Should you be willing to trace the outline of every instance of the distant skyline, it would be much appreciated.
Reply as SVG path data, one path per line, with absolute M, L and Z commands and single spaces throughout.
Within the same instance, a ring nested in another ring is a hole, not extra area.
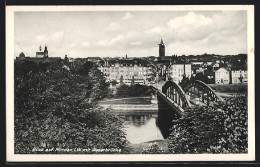
M 122 57 L 126 55 L 133 57 L 158 56 L 159 53 L 158 46 L 162 38 L 164 42 L 166 55 L 191 55 L 204 54 L 204 53 L 221 55 L 247 53 L 247 12 L 242 11 L 110 11 L 106 11 L 52 12 L 15 12 L 14 17 L 14 56 L 16 57 L 23 51 L 26 56 L 35 57 L 35 52 L 39 50 L 40 44 L 43 49 L 46 43 L 50 57 L 63 57 L 67 55 L 74 58 L 81 57 Z

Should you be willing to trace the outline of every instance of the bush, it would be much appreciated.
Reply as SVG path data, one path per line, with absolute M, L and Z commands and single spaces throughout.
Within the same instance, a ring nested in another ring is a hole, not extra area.
M 154 91 L 151 86 L 142 85 L 138 84 L 131 85 L 129 86 L 125 84 L 121 84 L 118 88 L 117 86 L 117 91 L 116 95 L 120 97 L 129 97 L 146 96 L 150 96 L 153 92 L 154 94 Z
M 174 122 L 175 125 L 172 128 L 172 133 L 170 134 L 168 146 L 171 153 L 247 153 L 248 146 L 247 115 L 247 96 L 237 96 L 237 97 L 228 99 L 226 102 L 220 102 L 212 106 L 188 109 L 182 117 Z
M 115 80 L 112 80 L 111 82 L 112 86 L 115 86 L 119 83 Z
M 155 142 L 156 143 L 151 143 L 148 148 L 142 148 L 141 154 L 161 154 L 165 153 L 161 147 L 159 147 L 159 145 Z

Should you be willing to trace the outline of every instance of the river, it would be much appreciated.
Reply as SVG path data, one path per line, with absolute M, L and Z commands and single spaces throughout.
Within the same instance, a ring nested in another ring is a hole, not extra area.
M 111 108 L 115 109 L 115 111 L 124 121 L 124 128 L 126 133 L 126 137 L 129 142 L 133 144 L 138 144 L 146 142 L 156 141 L 160 140 L 164 140 L 162 135 L 159 129 L 156 125 L 156 120 L 158 116 L 158 108 L 157 104 L 151 104 L 152 97 L 133 97 L 131 98 L 111 99 L 104 101 L 100 102 L 100 105 L 106 108 L 110 106 Z
M 141 112 L 132 111 L 128 111 L 127 114 L 120 114 L 120 115 L 124 120 L 124 125 L 126 133 L 126 137 L 129 142 L 133 144 L 137 144 L 158 140 L 163 140 L 163 138 L 159 129 L 156 125 L 157 113 L 151 112 L 145 112 L 139 111 Z

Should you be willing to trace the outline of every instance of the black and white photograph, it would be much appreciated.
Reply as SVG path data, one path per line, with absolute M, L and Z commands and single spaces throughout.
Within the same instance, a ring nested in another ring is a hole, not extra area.
M 7 6 L 6 11 L 6 43 L 6 90 L 7 162 L 72 161 L 190 161 L 255 161 L 255 132 L 254 51 L 254 5 L 176 6 L 127 6 Z

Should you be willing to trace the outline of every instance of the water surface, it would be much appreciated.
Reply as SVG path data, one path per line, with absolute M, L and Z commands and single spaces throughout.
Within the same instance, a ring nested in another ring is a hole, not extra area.
M 145 142 L 153 141 L 158 140 L 163 140 L 163 138 L 159 129 L 156 125 L 157 113 L 155 112 L 144 112 L 140 111 L 136 112 L 137 111 L 129 112 L 129 111 L 125 114 L 120 114 L 120 115 L 124 120 L 124 124 L 126 133 L 126 137 L 129 142 L 133 144 L 137 144 Z

